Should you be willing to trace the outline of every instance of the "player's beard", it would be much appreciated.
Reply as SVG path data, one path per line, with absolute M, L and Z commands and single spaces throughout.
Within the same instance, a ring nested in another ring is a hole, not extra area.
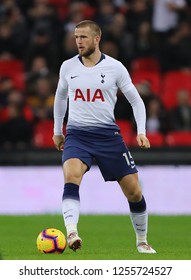
M 90 46 L 85 52 L 81 54 L 83 57 L 87 58 L 92 55 L 95 51 L 95 46 Z

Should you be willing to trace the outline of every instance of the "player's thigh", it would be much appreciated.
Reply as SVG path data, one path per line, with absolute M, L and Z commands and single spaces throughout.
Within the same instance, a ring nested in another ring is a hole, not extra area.
M 125 144 L 119 139 L 119 141 L 117 142 L 108 142 L 107 148 L 106 146 L 101 153 L 100 151 L 96 154 L 95 159 L 105 181 L 115 181 L 129 174 L 137 173 L 137 169 L 134 160 Z
M 88 167 L 84 162 L 77 158 L 72 158 L 67 160 L 66 160 L 63 165 L 63 169 L 64 175 L 65 183 L 73 183 L 79 185 L 80 185 L 82 178 L 85 172 L 87 171 Z
M 129 174 L 125 176 L 121 177 L 123 178 L 118 179 L 118 182 L 123 192 L 128 199 L 129 201 L 133 202 L 137 202 L 141 200 L 142 194 L 140 186 L 138 177 L 138 173 L 133 173 L 135 174 Z

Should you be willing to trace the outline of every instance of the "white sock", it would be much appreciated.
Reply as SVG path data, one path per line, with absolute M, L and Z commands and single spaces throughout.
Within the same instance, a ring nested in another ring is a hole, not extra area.
M 69 198 L 68 199 L 64 199 L 62 203 L 62 211 L 64 220 L 65 228 L 66 226 L 67 235 L 68 235 L 72 232 L 77 232 L 77 226 L 79 218 L 80 206 L 80 202 L 81 201 Z
M 136 243 L 138 246 L 138 244 L 143 242 L 147 243 L 147 239 L 148 221 L 148 214 L 146 211 L 141 213 L 136 213 L 130 212 L 130 216 L 132 224 L 136 234 Z

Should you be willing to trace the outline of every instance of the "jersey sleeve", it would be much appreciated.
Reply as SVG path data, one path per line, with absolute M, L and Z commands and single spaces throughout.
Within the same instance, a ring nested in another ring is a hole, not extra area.
M 140 134 L 145 134 L 146 132 L 146 112 L 144 103 L 133 83 L 128 72 L 125 67 L 122 64 L 118 73 L 118 77 L 117 84 L 122 93 L 123 93 L 131 105 L 133 110 L 133 112 L 137 127 L 137 133 Z
M 65 78 L 64 68 L 65 67 L 61 66 L 59 77 L 59 79 L 55 95 L 54 104 L 54 135 L 62 135 L 63 131 L 63 123 L 67 108 L 68 91 L 68 87 L 67 82 Z

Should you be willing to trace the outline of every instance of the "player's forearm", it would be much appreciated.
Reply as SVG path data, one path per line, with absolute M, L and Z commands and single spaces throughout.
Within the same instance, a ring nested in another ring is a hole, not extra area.
M 144 104 L 142 100 L 135 104 L 137 105 L 132 106 L 133 110 L 133 112 L 135 119 L 137 127 L 137 134 L 146 134 L 146 113 Z
M 66 105 L 64 101 L 64 104 L 62 106 L 62 110 L 54 110 L 54 135 L 62 135 L 63 133 L 63 122 L 65 115 L 67 107 L 67 103 Z
M 63 131 L 63 123 L 67 108 L 67 99 L 61 98 L 59 94 L 56 94 L 54 104 L 54 135 L 62 135 Z
M 134 116 L 136 122 L 137 128 L 137 134 L 145 134 L 146 132 L 146 113 L 145 106 L 137 90 L 133 84 L 131 84 L 128 89 L 128 91 L 124 93 L 124 94 L 130 103 L 132 107 Z

